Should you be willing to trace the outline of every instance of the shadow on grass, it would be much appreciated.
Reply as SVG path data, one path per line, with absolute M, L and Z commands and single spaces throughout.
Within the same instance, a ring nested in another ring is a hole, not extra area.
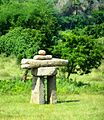
M 80 100 L 65 100 L 63 101 L 57 101 L 57 103 L 65 103 L 76 102 L 80 102 Z

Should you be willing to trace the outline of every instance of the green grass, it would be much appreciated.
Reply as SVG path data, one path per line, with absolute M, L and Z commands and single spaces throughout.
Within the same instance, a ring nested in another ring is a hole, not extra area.
M 104 81 L 104 60 L 102 60 L 102 64 L 97 68 L 99 69 L 93 69 L 91 73 L 83 75 L 74 75 L 76 74 L 71 75 L 72 80 L 73 79 L 76 79 L 78 81 L 91 82 L 98 82 L 102 81 L 100 82 Z
M 103 120 L 104 118 L 104 95 L 85 95 L 87 94 L 75 95 L 66 94 L 64 95 L 58 95 L 58 99 L 59 103 L 52 105 L 34 105 L 29 103 L 30 97 L 30 95 L 24 95 L 26 96 L 20 95 L 12 95 L 14 96 L 4 95 L 0 96 L 0 120 Z
M 59 76 L 57 76 L 57 95 L 58 103 L 53 105 L 48 104 L 42 105 L 38 105 L 30 104 L 31 90 L 31 80 L 27 81 L 28 82 L 23 83 L 20 79 L 24 71 L 20 69 L 20 65 L 16 65 L 16 59 L 13 57 L 4 57 L 2 54 L 0 57 L 0 120 L 104 120 L 104 61 L 102 61 L 102 65 L 96 70 L 95 69 L 89 74 L 81 76 L 77 75 L 71 75 L 72 81 L 67 82 Z M 29 77 L 31 78 L 31 76 L 29 73 Z
M 20 69 L 20 65 L 17 65 L 16 62 L 16 58 L 14 56 L 6 57 L 4 56 L 6 55 L 0 55 L 0 80 L 15 79 L 13 78 L 21 77 L 23 73 L 23 70 Z

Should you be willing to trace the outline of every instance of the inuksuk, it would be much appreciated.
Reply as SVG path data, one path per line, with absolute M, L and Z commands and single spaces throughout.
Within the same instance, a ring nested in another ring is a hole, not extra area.
M 36 104 L 45 104 L 45 102 L 52 104 L 57 103 L 56 86 L 56 81 L 57 67 L 60 66 L 64 66 L 68 64 L 68 60 L 60 59 L 56 58 L 52 58 L 52 55 L 46 55 L 46 52 L 44 50 L 40 50 L 39 53 L 39 55 L 35 55 L 33 59 L 22 59 L 21 64 L 21 68 L 26 69 L 31 69 L 31 71 L 33 78 L 33 82 L 31 98 L 30 102 Z M 47 78 L 47 100 L 45 100 L 45 93 L 44 78 Z

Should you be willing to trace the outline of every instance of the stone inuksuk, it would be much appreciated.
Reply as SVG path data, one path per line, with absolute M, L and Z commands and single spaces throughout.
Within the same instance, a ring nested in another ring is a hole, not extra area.
M 39 53 L 40 54 L 33 57 L 35 58 L 31 59 L 22 59 L 21 64 L 21 68 L 28 69 L 32 68 L 31 69 L 31 72 L 33 76 L 33 82 L 32 93 L 30 102 L 32 103 L 39 104 L 44 104 L 45 102 L 45 95 L 44 78 L 46 75 L 47 79 L 47 103 L 52 103 L 50 104 L 57 103 L 56 86 L 56 77 L 57 71 L 56 67 L 59 66 L 64 66 L 68 64 L 68 60 L 65 60 L 56 58 L 52 58 L 52 55 L 44 55 L 47 53 L 43 50 L 40 50 Z

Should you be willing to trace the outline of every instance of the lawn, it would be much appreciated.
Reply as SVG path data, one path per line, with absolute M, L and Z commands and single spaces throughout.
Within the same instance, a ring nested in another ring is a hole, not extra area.
M 29 95 L 1 95 L 0 98 L 0 120 L 104 120 L 104 95 L 100 95 L 82 94 L 78 95 L 72 94 L 65 94 L 63 95 L 58 95 L 58 103 L 53 105 L 48 104 L 42 105 L 34 105 L 29 103 L 30 97 Z

